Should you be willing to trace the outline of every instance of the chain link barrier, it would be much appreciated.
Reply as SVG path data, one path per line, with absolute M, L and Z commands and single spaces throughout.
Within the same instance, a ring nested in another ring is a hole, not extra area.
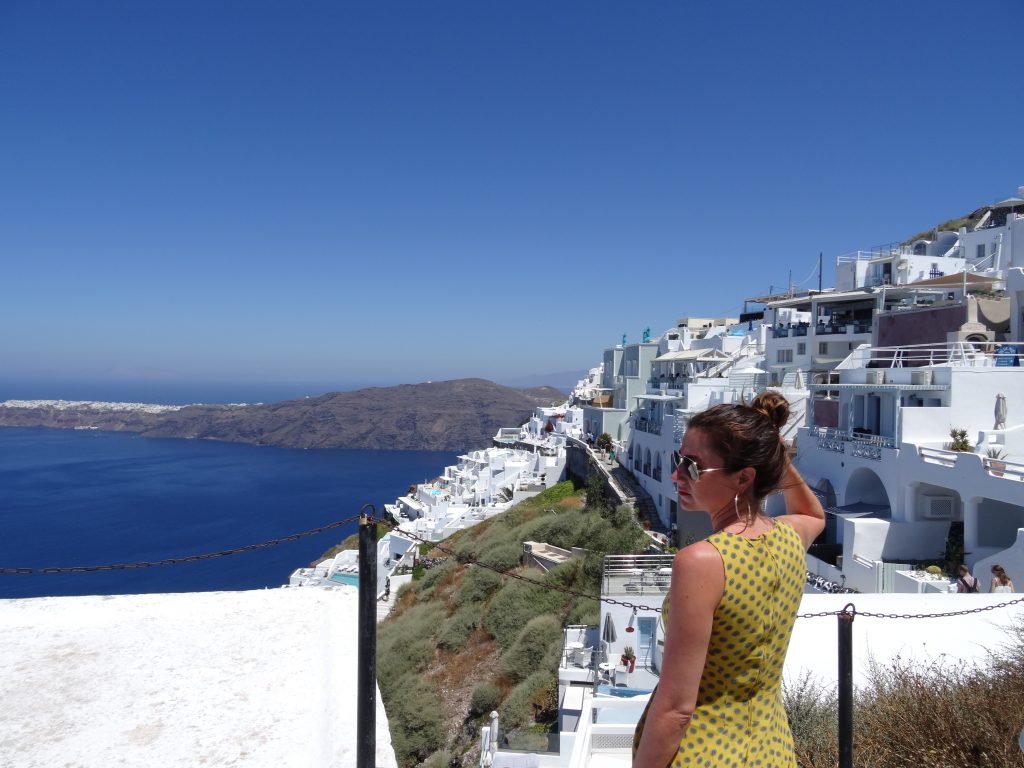
M 279 538 L 231 549 L 176 558 L 104 565 L 32 568 L 0 567 L 0 575 L 27 575 L 83 573 L 132 570 L 197 562 L 265 549 L 317 535 L 365 519 L 360 514 L 334 522 Z M 573 597 L 592 600 L 635 610 L 662 612 L 661 606 L 650 606 L 582 592 L 501 569 L 465 555 L 461 555 L 442 545 L 406 531 L 399 532 L 403 536 L 436 549 L 463 565 L 485 568 L 501 576 L 518 580 L 545 589 L 562 593 Z M 868 618 L 907 619 L 947 618 L 988 612 L 1024 603 L 1024 597 L 997 604 L 951 612 L 906 614 L 859 611 L 851 604 L 840 610 L 797 614 L 798 619 L 834 617 L 849 614 Z M 393 521 L 367 516 L 366 520 L 395 531 Z
M 265 549 L 309 537 L 359 521 L 361 516 L 357 515 L 336 522 L 279 538 L 231 549 L 177 558 L 167 558 L 156 561 L 144 561 L 103 565 L 31 568 L 8 568 L 0 567 L 0 575 L 25 575 L 48 574 L 87 573 L 106 571 L 123 571 L 182 564 L 214 559 L 242 553 Z

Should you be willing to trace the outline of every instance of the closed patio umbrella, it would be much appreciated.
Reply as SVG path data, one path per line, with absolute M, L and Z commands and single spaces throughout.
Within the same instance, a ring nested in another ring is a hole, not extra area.
M 603 640 L 609 643 L 614 643 L 617 638 L 616 631 L 610 612 L 606 614 L 602 635 Z
M 995 424 L 993 429 L 998 430 L 1006 429 L 1007 412 L 1008 413 L 1006 396 L 1001 393 L 996 396 L 994 413 L 995 419 Z

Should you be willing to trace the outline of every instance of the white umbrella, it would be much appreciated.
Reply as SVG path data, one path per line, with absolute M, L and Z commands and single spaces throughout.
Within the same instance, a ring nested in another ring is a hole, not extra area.
M 1006 429 L 1007 412 L 1008 413 L 1006 396 L 1000 392 L 996 397 L 994 413 L 995 419 L 995 424 L 993 429 L 998 430 Z
M 797 368 L 794 375 L 794 389 L 804 389 L 805 387 L 804 375 L 801 369 Z

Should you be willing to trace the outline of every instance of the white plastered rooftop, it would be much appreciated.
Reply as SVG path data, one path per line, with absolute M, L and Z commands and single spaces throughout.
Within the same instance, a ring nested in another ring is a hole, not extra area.
M 357 590 L 340 586 L 334 589 L 281 589 L 239 592 L 77 597 L 0 600 L 0 723 L 0 765 L 24 768 L 136 766 L 330 767 L 356 765 Z M 391 768 L 396 765 L 384 709 L 377 694 L 376 767 Z

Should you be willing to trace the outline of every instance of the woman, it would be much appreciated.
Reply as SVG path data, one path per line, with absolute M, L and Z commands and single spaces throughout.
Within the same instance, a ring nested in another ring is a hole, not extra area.
M 993 576 L 990 586 L 990 593 L 1011 593 L 1015 591 L 1013 583 L 1001 565 L 992 565 L 991 571 Z
M 683 510 L 709 512 L 715 532 L 707 539 L 682 549 L 674 559 L 670 591 L 663 610 L 666 638 L 660 681 L 636 730 L 633 765 L 649 768 L 673 765 L 796 767 L 791 736 L 781 698 L 781 671 L 804 585 L 806 549 L 825 527 L 821 504 L 789 462 L 779 431 L 789 418 L 788 402 L 776 393 L 764 393 L 748 405 L 720 405 L 698 414 L 689 421 L 673 476 Z M 768 519 L 760 512 L 763 499 L 777 489 L 783 492 L 787 514 Z
M 958 569 L 959 575 L 957 581 L 957 593 L 976 593 L 980 592 L 978 579 L 971 574 L 966 564 L 961 564 Z

